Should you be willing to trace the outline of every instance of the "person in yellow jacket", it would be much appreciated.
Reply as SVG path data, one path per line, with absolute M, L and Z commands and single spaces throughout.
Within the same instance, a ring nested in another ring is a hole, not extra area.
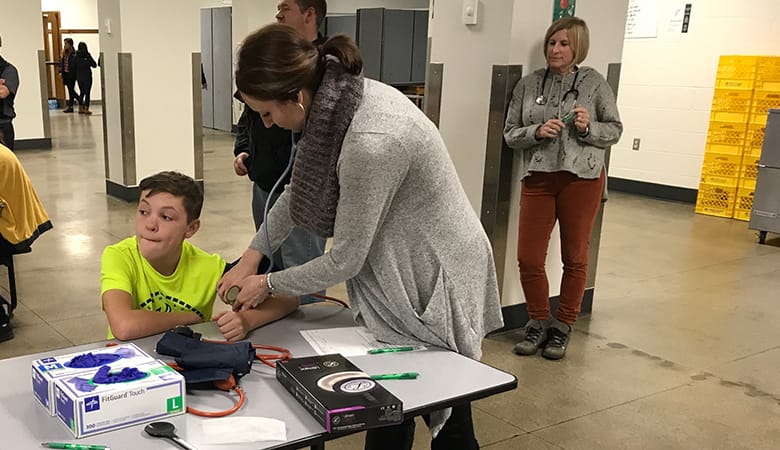
M 17 157 L 10 149 L 0 143 L 0 257 L 28 251 L 32 243 L 43 233 L 53 227 L 51 222 L 29 178 Z M 10 323 L 11 308 L 10 303 L 4 299 L 0 298 L 0 342 L 13 338 L 13 334 Z

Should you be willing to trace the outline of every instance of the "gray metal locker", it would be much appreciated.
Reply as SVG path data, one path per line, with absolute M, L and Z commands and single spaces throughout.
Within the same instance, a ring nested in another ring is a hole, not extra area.
M 356 32 L 357 20 L 356 15 L 348 15 L 330 16 L 326 17 L 325 30 L 325 35 L 332 36 L 336 34 L 345 34 L 356 40 L 357 35 Z
M 206 80 L 209 85 L 208 89 L 202 90 L 202 107 L 203 127 L 214 128 L 213 95 L 211 84 L 213 78 L 212 65 L 212 14 L 210 9 L 201 9 L 200 13 L 201 17 L 201 60 Z

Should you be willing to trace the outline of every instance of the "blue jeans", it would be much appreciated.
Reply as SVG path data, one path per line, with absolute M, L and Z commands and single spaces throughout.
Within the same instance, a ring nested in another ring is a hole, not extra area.
M 274 267 L 287 268 L 303 264 L 322 255 L 325 247 L 325 239 L 315 235 L 300 227 L 295 227 L 273 256 Z M 263 213 L 269 193 L 261 189 L 257 184 L 253 183 L 252 210 L 256 231 L 263 222 Z M 313 303 L 321 300 L 304 294 L 301 298 L 301 304 Z M 269 206 L 269 210 L 278 199 L 280 194 L 275 192 Z M 324 295 L 324 291 L 318 293 Z

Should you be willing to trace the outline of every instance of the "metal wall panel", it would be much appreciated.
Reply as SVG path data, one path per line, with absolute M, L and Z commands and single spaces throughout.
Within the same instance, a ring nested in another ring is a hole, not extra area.
M 194 177 L 197 181 L 203 179 L 203 168 L 204 164 L 203 145 L 202 109 L 201 80 L 200 63 L 201 65 L 201 57 L 200 53 L 192 53 L 191 63 L 192 65 L 192 91 L 193 113 L 193 136 L 194 168 Z
M 41 91 L 41 107 L 44 132 L 44 138 L 51 138 L 51 131 L 50 116 L 48 106 L 47 89 L 46 85 L 47 81 L 46 74 L 46 69 L 45 54 L 43 50 L 38 50 L 37 54 L 38 58 L 39 78 Z
M 212 56 L 213 52 L 212 45 L 212 13 L 211 9 L 201 9 L 201 61 L 203 65 L 203 70 L 209 87 L 201 92 L 202 106 L 202 126 L 209 128 L 214 128 L 213 91 L 213 81 Z
M 232 127 L 232 96 L 233 92 L 232 71 L 232 40 L 231 8 L 227 7 L 212 8 L 212 78 L 209 82 L 209 87 L 213 92 L 213 128 L 224 131 L 230 132 Z
M 120 110 L 121 143 L 123 175 L 122 182 L 125 186 L 133 186 L 137 184 L 136 177 L 136 164 L 134 122 L 134 96 L 132 64 L 132 54 L 119 52 L 118 57 L 119 106 Z
M 101 86 L 102 112 L 101 117 L 103 136 L 104 170 L 106 179 L 110 179 L 110 170 L 108 148 L 108 132 L 107 117 L 106 104 L 107 106 L 105 87 L 105 70 L 103 62 L 104 60 L 104 52 L 99 52 L 99 64 L 98 68 L 100 76 Z
M 439 126 L 441 102 L 443 74 L 444 67 L 443 63 L 428 63 L 428 70 L 426 74 L 425 93 L 423 100 L 423 110 L 426 115 L 437 127 Z
M 514 87 L 522 75 L 522 65 L 493 65 L 492 73 L 485 161 L 480 219 L 492 244 L 499 288 L 502 289 L 507 247 L 507 236 L 512 182 L 513 152 L 504 142 L 503 131 L 507 111 Z

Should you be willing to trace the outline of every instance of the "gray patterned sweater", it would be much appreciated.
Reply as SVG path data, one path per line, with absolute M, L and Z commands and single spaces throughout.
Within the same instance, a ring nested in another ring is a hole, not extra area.
M 562 98 L 571 87 L 575 77 L 574 73 L 561 76 L 550 72 L 544 90 L 547 101 L 545 105 L 537 105 L 536 100 L 541 93 L 545 69 L 540 69 L 521 79 L 514 88 L 504 129 L 504 136 L 508 146 L 521 152 L 521 179 L 527 176 L 530 171 L 546 172 L 567 171 L 585 179 L 597 179 L 605 165 L 605 149 L 618 142 L 623 130 L 613 93 L 606 81 L 594 68 L 580 66 L 575 88 L 579 91 L 576 101 L 571 93 Z M 556 139 L 536 140 L 535 135 L 537 129 L 548 120 L 565 116 L 576 105 L 584 106 L 590 113 L 589 133 L 585 138 L 580 135 L 571 121 Z
M 293 295 L 317 292 L 345 280 L 356 322 L 367 327 L 381 340 L 397 344 L 422 343 L 450 349 L 475 359 L 480 359 L 482 337 L 503 325 L 492 250 L 480 222 L 466 196 L 439 132 L 421 111 L 396 89 L 372 80 L 365 80 L 363 98 L 344 139 L 337 167 L 340 188 L 332 248 L 326 254 L 305 264 L 274 273 L 271 278 L 275 290 Z M 287 188 L 271 210 L 268 220 L 271 246 L 275 250 L 293 227 L 289 212 L 289 197 Z M 262 226 L 250 246 L 264 254 L 268 253 Z

